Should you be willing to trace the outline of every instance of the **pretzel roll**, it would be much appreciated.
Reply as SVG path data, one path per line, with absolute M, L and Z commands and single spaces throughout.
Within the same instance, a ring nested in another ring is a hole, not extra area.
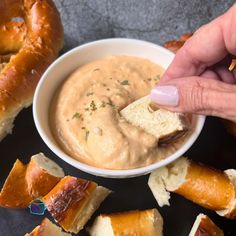
M 7 22 L 7 23 L 0 25 L 0 54 L 2 54 L 15 53 L 19 51 L 23 44 L 24 40 L 26 36 L 26 26 L 24 22 Z M 1 60 L 0 62 L 1 64 Z
M 65 230 L 69 232 L 78 233 L 82 229 L 94 212 L 99 206 L 103 200 L 107 197 L 110 192 L 110 190 L 98 185 L 94 182 L 70 176 L 65 176 L 43 199 L 44 202 L 48 210 L 56 221 Z
M 165 42 L 163 46 L 173 52 L 176 53 L 184 44 L 193 34 L 191 33 L 187 33 L 183 34 L 178 40 L 173 40 Z
M 61 228 L 51 222 L 49 219 L 45 218 L 44 218 L 40 225 L 36 226 L 32 232 L 30 233 L 25 234 L 25 236 L 71 236 L 71 234 L 63 232 L 62 232 Z
M 33 199 L 27 189 L 27 184 L 25 180 L 25 175 L 27 166 L 17 159 L 4 184 L 2 189 L 0 193 L 0 205 L 1 207 L 10 208 L 24 208 L 28 206 L 28 205 Z
M 11 14 L 19 13 L 19 16 L 23 16 L 27 30 L 27 33 L 24 41 L 22 47 L 16 55 L 11 57 L 9 62 L 3 69 L 0 74 L 0 140 L 8 133 L 10 133 L 12 128 L 14 119 L 21 109 L 30 105 L 32 101 L 33 94 L 38 81 L 43 73 L 49 65 L 57 56 L 59 51 L 62 47 L 63 41 L 63 28 L 61 23 L 59 14 L 52 0 L 18 0 L 16 5 L 20 8 L 15 12 L 12 10 Z M 0 11 L 2 7 L 7 12 L 12 6 L 8 5 L 11 1 L 15 4 L 13 0 L 8 1 L 4 0 L 0 6 Z M 2 18 L 9 19 L 9 14 L 7 14 Z
M 22 17 L 23 15 L 23 8 L 22 4 L 23 0 L 1 0 L 0 3 L 0 13 L 1 11 L 0 24 L 11 20 L 11 18 L 18 17 Z
M 0 193 L 0 206 L 7 208 L 24 208 L 28 206 L 32 200 L 36 198 L 41 197 L 47 194 L 60 180 L 64 175 L 64 171 L 54 162 L 45 156 L 41 153 L 33 155 L 29 164 L 25 165 L 17 159 L 4 184 L 2 189 Z
M 27 167 L 26 174 L 26 179 L 28 187 L 28 190 L 32 196 L 33 198 L 41 197 L 47 194 L 60 180 L 60 179 L 64 177 L 64 172 L 62 168 L 53 161 L 46 157 L 42 152 L 31 157 L 31 159 Z
M 230 214 L 229 218 L 235 218 L 235 208 L 236 190 L 234 181 L 232 180 L 236 174 L 231 170 L 230 175 L 220 170 L 217 170 L 187 159 L 182 157 L 174 162 L 164 167 L 158 169 L 150 175 L 148 183 L 155 198 L 160 206 L 169 205 L 170 196 L 169 192 L 174 192 L 206 208 L 217 211 L 223 211 L 222 214 L 226 217 Z

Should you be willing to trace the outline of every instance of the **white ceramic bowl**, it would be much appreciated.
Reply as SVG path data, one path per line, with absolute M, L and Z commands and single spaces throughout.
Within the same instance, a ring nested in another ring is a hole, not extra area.
M 158 168 L 166 165 L 175 160 L 187 151 L 195 141 L 199 135 L 204 124 L 205 118 L 204 116 L 194 116 L 193 121 L 193 125 L 194 129 L 191 135 L 185 144 L 180 147 L 176 152 L 161 161 L 145 167 L 126 170 L 111 170 L 98 168 L 85 164 L 74 159 L 64 152 L 55 140 L 50 129 L 48 113 L 52 99 L 57 89 L 67 77 L 72 72 L 78 67 L 91 61 L 112 55 L 127 55 L 146 58 L 160 65 L 166 69 L 173 59 L 175 55 L 163 47 L 147 42 L 138 40 L 115 38 L 96 41 L 77 47 L 58 58 L 47 70 L 42 77 L 37 87 L 33 102 L 33 115 L 36 126 L 39 133 L 46 144 L 55 154 L 68 163 L 77 168 L 85 172 L 98 176 L 113 178 L 124 178 L 138 176 L 146 174 Z

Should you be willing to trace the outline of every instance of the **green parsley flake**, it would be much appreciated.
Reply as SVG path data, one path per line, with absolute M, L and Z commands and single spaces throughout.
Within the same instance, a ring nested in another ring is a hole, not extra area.
M 156 75 L 154 78 L 155 81 L 159 81 L 160 79 L 160 75 Z
M 87 129 L 85 135 L 85 139 L 87 142 L 89 134 L 90 133 Z
M 90 107 L 92 111 L 95 111 L 97 109 L 96 105 L 94 101 L 93 100 L 90 104 Z
M 90 92 L 86 94 L 86 96 L 90 96 L 94 94 L 93 92 Z
M 129 85 L 129 81 L 127 80 L 123 80 L 123 81 L 119 83 L 122 85 Z
M 110 101 L 106 103 L 108 105 L 112 107 L 113 108 L 115 108 L 115 106 L 112 101 Z
M 104 101 L 103 100 L 100 106 L 101 107 L 105 107 L 106 106 L 106 102 Z
M 82 114 L 78 112 L 76 112 L 72 117 L 72 119 L 77 118 L 78 119 L 82 118 Z

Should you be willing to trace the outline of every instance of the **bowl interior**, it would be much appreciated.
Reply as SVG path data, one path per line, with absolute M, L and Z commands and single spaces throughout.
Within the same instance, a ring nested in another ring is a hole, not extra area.
M 141 168 L 126 170 L 108 170 L 89 166 L 72 158 L 61 149 L 55 140 L 51 132 L 49 124 L 49 119 L 48 115 L 52 99 L 56 91 L 63 81 L 76 69 L 80 66 L 94 60 L 113 55 L 127 55 L 145 58 L 150 60 L 166 69 L 173 59 L 174 58 L 174 54 L 164 48 L 154 44 L 143 41 L 130 39 L 108 39 L 97 41 L 80 46 L 70 51 L 59 58 L 49 67 L 42 77 L 36 89 L 33 104 L 33 113 L 36 127 L 40 135 L 49 148 L 57 155 L 65 161 L 75 167 L 81 170 L 94 175 L 113 178 L 121 178 L 132 177 L 145 174 L 150 172 L 173 161 L 183 154 L 194 142 L 200 133 L 204 123 L 204 116 L 193 116 L 192 122 L 193 132 L 185 144 L 173 154 L 160 162 Z

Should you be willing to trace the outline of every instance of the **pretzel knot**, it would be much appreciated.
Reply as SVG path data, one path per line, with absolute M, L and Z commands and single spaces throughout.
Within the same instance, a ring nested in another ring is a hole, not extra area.
M 59 51 L 62 47 L 63 43 L 63 29 L 59 14 L 52 0 L 0 0 L 0 88 L 0 140 L 6 136 L 6 134 L 11 132 L 13 125 L 13 121 L 22 108 L 27 107 L 31 104 L 34 91 L 38 81 L 42 74 L 57 56 Z

